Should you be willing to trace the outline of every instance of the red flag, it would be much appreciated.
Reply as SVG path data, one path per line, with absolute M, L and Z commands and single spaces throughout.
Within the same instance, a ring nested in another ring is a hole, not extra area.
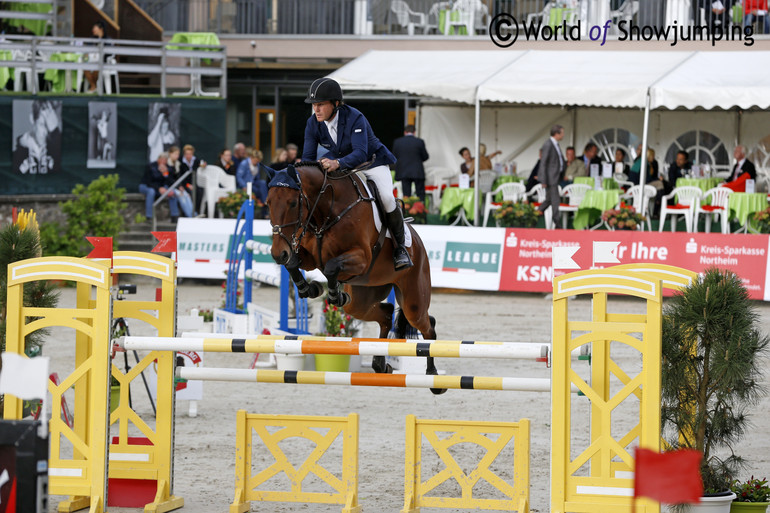
M 703 486 L 700 474 L 700 467 L 702 455 L 699 451 L 692 449 L 683 449 L 675 451 L 660 453 L 648 449 L 636 448 L 635 488 L 634 497 L 647 497 L 657 501 L 670 504 L 689 503 L 699 503 L 703 492 Z
M 95 248 L 88 254 L 86 258 L 107 258 L 112 260 L 113 252 L 113 241 L 112 237 L 85 237 Z
M 156 238 L 159 242 L 152 250 L 152 252 L 166 252 L 177 253 L 177 236 L 176 232 L 172 231 L 170 232 L 151 232 Z

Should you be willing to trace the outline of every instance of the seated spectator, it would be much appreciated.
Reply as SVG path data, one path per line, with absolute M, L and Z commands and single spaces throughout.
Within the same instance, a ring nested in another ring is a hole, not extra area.
M 192 197 L 190 195 L 191 185 L 189 191 L 184 181 L 175 188 L 175 196 L 182 213 L 187 217 L 194 217 Z M 179 158 L 180 154 L 180 150 L 177 146 L 173 146 L 169 149 L 168 156 L 167 167 L 174 183 L 182 176 Z
M 572 183 L 576 177 L 588 176 L 588 171 L 582 159 L 577 159 L 575 149 L 572 145 L 566 148 L 565 154 L 566 162 L 566 167 L 563 178 L 560 184 L 563 187 Z
M 749 179 L 756 180 L 756 169 L 753 163 L 746 158 L 746 151 L 744 145 L 737 145 L 734 151 L 734 157 L 736 162 L 729 177 L 725 179 L 726 186 L 737 192 L 745 192 L 745 182 Z
M 526 191 L 527 193 L 539 183 L 538 176 L 539 168 L 542 156 L 542 148 L 539 152 L 539 157 L 532 171 L 529 176 L 525 185 Z
M 466 147 L 462 147 L 459 151 L 460 156 L 462 157 L 464 161 L 460 167 L 461 174 L 468 174 L 472 178 L 474 174 L 475 164 L 475 160 L 471 155 L 470 150 Z
M 274 156 L 274 161 L 269 165 L 272 169 L 277 170 L 285 169 L 289 163 L 288 157 L 288 153 L 285 148 L 280 147 L 275 149 Z
M 629 180 L 635 185 L 639 185 L 640 181 L 641 159 L 642 143 L 639 143 L 636 148 L 636 155 L 630 168 L 627 174 Z
M 145 217 L 150 220 L 153 218 L 153 205 L 156 198 L 164 194 L 172 183 L 173 178 L 170 173 L 167 164 L 169 156 L 167 152 L 162 152 L 158 157 L 157 161 L 149 164 L 146 169 L 143 177 L 139 186 L 139 192 L 145 196 Z M 166 197 L 168 198 L 171 218 L 171 222 L 176 222 L 179 216 L 178 206 L 174 191 L 170 191 Z
M 590 142 L 585 145 L 584 149 L 584 153 L 581 157 L 584 163 L 587 172 L 586 176 L 590 176 L 591 168 L 589 167 L 593 164 L 599 164 L 599 173 L 601 173 L 601 158 L 598 157 L 598 147 L 594 142 Z
M 667 180 L 664 180 L 664 186 L 665 194 L 669 194 L 676 186 L 677 179 L 684 177 L 691 169 L 691 164 L 687 152 L 683 151 L 678 151 L 676 157 L 675 162 L 669 165 Z
M 237 168 L 232 158 L 232 154 L 229 149 L 225 148 L 219 154 L 219 161 L 218 166 L 220 167 L 229 175 L 236 176 Z
M 286 144 L 287 158 L 287 162 L 294 164 L 301 161 L 301 159 L 298 154 L 298 146 L 292 143 Z
M 499 150 L 489 155 L 485 154 L 487 149 L 485 143 L 479 143 L 479 164 L 480 170 L 493 170 L 491 159 L 498 155 L 503 153 Z
M 247 158 L 246 153 L 246 146 L 241 142 L 237 142 L 233 147 L 232 154 L 232 158 L 236 171 L 239 167 L 241 162 Z
M 262 161 L 263 155 L 261 151 L 251 148 L 247 148 L 246 151 L 247 158 L 242 161 L 236 173 L 236 183 L 238 188 L 245 189 L 248 183 L 251 183 L 257 174 L 259 163 Z
M 615 160 L 614 164 L 613 173 L 621 173 L 629 177 L 630 168 L 628 164 L 626 164 L 626 157 L 627 155 L 624 149 L 618 147 L 615 152 Z
M 768 18 L 768 0 L 744 0 L 743 4 L 744 12 L 744 26 L 748 26 L 753 25 L 756 20 L 758 22 L 754 32 L 756 34 L 766 34 L 770 33 L 770 18 Z
M 192 190 L 192 185 L 194 182 L 194 176 L 199 167 L 206 167 L 206 162 L 195 156 L 195 149 L 193 145 L 188 144 L 183 146 L 182 150 L 183 154 L 183 158 L 180 162 L 180 174 L 185 174 L 188 170 L 192 170 L 192 172 L 185 181 L 185 187 L 190 193 Z M 195 191 L 196 199 L 195 211 L 200 212 L 200 208 L 203 197 L 203 188 L 196 185 Z

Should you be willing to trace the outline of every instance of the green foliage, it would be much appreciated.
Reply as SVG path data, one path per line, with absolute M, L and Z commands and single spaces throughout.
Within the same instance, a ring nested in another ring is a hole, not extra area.
M 664 310 L 662 337 L 662 416 L 664 431 L 672 448 L 693 448 L 703 453 L 701 472 L 706 492 L 717 492 L 727 490 L 731 481 L 743 464 L 743 460 L 733 452 L 732 446 L 745 434 L 748 423 L 747 414 L 765 392 L 762 386 L 762 370 L 759 364 L 768 347 L 768 337 L 760 332 L 758 314 L 740 278 L 731 271 L 712 268 L 699 277 L 691 286 L 674 296 Z
M 753 475 L 751 478 L 745 482 L 742 483 L 736 480 L 731 483 L 731 490 L 735 493 L 737 497 L 734 501 L 741 502 L 766 502 L 770 501 L 770 487 L 766 478 L 762 479 L 755 479 Z
M 141 213 L 136 213 L 134 217 L 134 223 L 137 224 L 141 224 L 147 221 L 147 218 Z
M 621 207 L 617 209 L 611 209 L 607 210 L 602 213 L 602 220 L 605 221 L 611 230 L 635 230 L 647 219 L 641 214 L 636 212 L 633 206 L 627 205 L 621 205 Z
M 522 202 L 503 201 L 499 209 L 494 212 L 494 216 L 499 226 L 505 227 L 531 228 L 536 226 L 539 218 L 543 214 L 530 203 Z
M 426 224 L 427 220 L 427 211 L 424 203 L 417 196 L 403 197 L 403 208 L 404 216 L 406 217 L 410 216 L 414 218 L 414 224 Z
M 41 256 L 41 245 L 36 223 L 29 224 L 22 228 L 17 222 L 0 228 L 0 351 L 4 351 L 6 343 L 7 291 L 7 269 L 9 264 L 20 261 Z M 46 281 L 38 281 L 25 284 L 23 302 L 25 306 L 48 308 L 56 307 L 59 295 L 54 285 Z M 48 334 L 48 330 L 43 329 L 32 332 L 25 337 L 25 351 L 29 354 L 39 353 L 45 338 Z M 35 320 L 28 318 L 28 322 Z
M 320 336 L 335 336 L 348 337 L 353 336 L 353 320 L 351 316 L 346 314 L 342 309 L 334 305 L 330 305 L 325 299 L 323 311 L 325 318 L 325 332 L 317 334 Z
M 113 248 L 117 250 L 117 238 L 124 226 L 124 221 L 121 211 L 127 207 L 124 201 L 125 189 L 117 187 L 120 175 L 115 174 L 107 176 L 101 176 L 86 186 L 79 184 L 72 191 L 76 198 L 59 204 L 66 218 L 65 224 L 54 222 L 44 223 L 41 227 L 41 237 L 46 255 L 60 255 L 81 257 L 89 253 L 92 245 L 85 239 L 86 236 L 105 237 L 113 237 Z
M 217 206 L 219 210 L 224 218 L 237 218 L 239 212 L 247 197 L 245 190 L 240 189 L 230 193 L 226 196 L 221 198 L 217 201 Z M 255 205 L 255 218 L 263 218 L 262 212 L 264 205 L 252 192 L 252 199 L 254 199 Z
M 214 314 L 212 310 L 210 309 L 199 309 L 198 315 L 203 318 L 204 322 L 212 322 Z

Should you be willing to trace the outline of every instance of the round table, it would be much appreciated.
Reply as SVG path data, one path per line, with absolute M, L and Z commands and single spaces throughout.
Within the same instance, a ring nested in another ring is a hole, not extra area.
M 51 90 L 58 93 L 63 92 L 67 89 L 67 73 L 70 73 L 69 90 L 77 90 L 77 70 L 47 69 L 44 74 L 44 78 L 51 82 Z M 49 62 L 80 62 L 82 54 L 78 53 L 71 53 L 66 52 L 62 53 L 52 53 L 49 58 Z
M 591 190 L 587 191 L 576 212 L 573 222 L 573 227 L 578 230 L 590 227 L 601 215 L 606 210 L 611 209 L 618 205 L 620 193 L 619 189 L 611 190 Z
M 742 225 L 746 226 L 750 214 L 764 210 L 768 207 L 768 198 L 766 193 L 747 193 L 735 192 L 729 195 L 728 204 L 728 208 L 730 212 L 730 218 L 736 218 Z
M 517 183 L 523 180 L 517 176 L 513 175 L 502 175 L 497 177 L 493 183 L 491 191 L 497 190 L 497 187 L 505 183 Z M 502 192 L 495 195 L 494 201 L 498 203 L 502 201 Z
M 455 187 L 450 187 L 444 190 L 440 205 L 440 213 L 441 217 L 449 216 L 454 214 L 461 208 L 465 209 L 466 216 L 469 220 L 473 220 L 475 215 L 474 192 L 474 188 L 462 189 Z

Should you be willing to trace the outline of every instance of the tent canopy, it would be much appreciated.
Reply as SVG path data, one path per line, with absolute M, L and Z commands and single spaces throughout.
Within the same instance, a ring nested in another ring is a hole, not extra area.
M 370 51 L 331 74 L 344 89 L 394 91 L 470 104 L 477 100 L 524 104 L 546 104 L 630 108 L 644 108 L 649 90 L 652 108 L 724 109 L 757 107 L 770 108 L 770 69 L 762 64 L 770 61 L 770 51 L 715 51 L 695 52 L 673 51 L 566 51 L 537 50 L 517 51 L 491 50 L 487 51 Z

